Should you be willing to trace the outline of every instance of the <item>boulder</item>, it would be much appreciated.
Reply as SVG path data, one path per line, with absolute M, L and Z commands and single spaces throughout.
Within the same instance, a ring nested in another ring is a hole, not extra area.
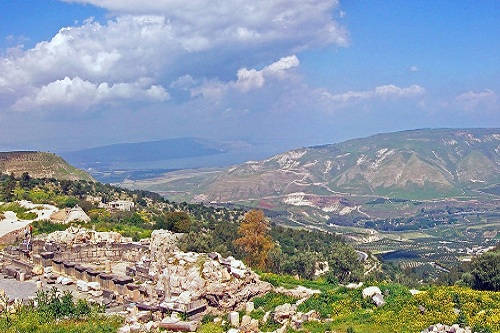
M 252 312 L 254 309 L 254 302 L 247 302 L 245 307 L 245 311 L 247 314 Z
M 101 290 L 101 287 L 99 282 L 88 282 L 88 288 L 95 291 Z
M 376 294 L 372 296 L 372 300 L 377 307 L 380 307 L 386 304 L 385 300 L 383 295 L 379 293 L 376 293 Z
M 362 294 L 363 298 L 371 298 L 373 295 L 378 294 L 382 294 L 382 293 L 379 287 L 375 286 L 371 286 L 363 289 Z
M 84 292 L 87 292 L 89 289 L 88 283 L 85 281 L 81 280 L 77 280 L 76 283 L 77 290 Z
M 63 285 L 68 285 L 73 284 L 73 280 L 69 278 L 63 278 L 60 283 Z

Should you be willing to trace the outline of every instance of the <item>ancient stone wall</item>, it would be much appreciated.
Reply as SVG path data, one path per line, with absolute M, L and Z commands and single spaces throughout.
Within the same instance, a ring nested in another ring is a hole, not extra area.
M 134 262 L 139 261 L 144 254 L 148 250 L 148 246 L 134 243 L 106 243 L 104 242 L 92 244 L 74 244 L 74 245 L 55 243 L 46 243 L 42 241 L 35 241 L 33 244 L 33 253 L 53 253 L 52 259 L 82 263 L 83 262 L 88 262 L 109 260 L 114 261 L 127 261 Z

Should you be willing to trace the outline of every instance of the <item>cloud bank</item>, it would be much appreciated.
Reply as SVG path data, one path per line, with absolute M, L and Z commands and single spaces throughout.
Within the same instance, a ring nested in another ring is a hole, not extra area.
M 327 0 L 299 0 L 258 1 L 250 4 L 246 1 L 216 1 L 200 0 L 193 2 L 165 1 L 105 1 L 81 0 L 72 2 L 90 4 L 109 9 L 116 17 L 102 24 L 89 18 L 80 26 L 62 28 L 51 40 L 39 42 L 34 48 L 27 50 L 14 48 L 5 52 L 7 56 L 0 60 L 0 106 L 8 109 L 26 111 L 74 104 L 75 109 L 84 110 L 107 103 L 134 100 L 161 102 L 168 100 L 170 95 L 166 88 L 182 76 L 194 76 L 207 81 L 216 80 L 220 76 L 231 76 L 235 68 L 239 68 L 234 86 L 243 92 L 263 86 L 266 76 L 280 76 L 291 66 L 298 66 L 297 57 L 285 58 L 260 71 L 245 69 L 244 63 L 258 63 L 263 60 L 280 58 L 291 52 L 328 44 L 347 45 L 347 31 L 332 19 L 332 13 L 338 5 L 337 1 Z

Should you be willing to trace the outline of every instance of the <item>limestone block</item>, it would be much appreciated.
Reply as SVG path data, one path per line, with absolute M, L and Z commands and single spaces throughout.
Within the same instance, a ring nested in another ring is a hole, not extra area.
M 152 320 L 152 315 L 150 311 L 141 311 L 137 313 L 136 318 L 137 316 L 137 321 L 141 323 L 146 323 Z
M 231 268 L 233 268 L 245 270 L 247 268 L 241 260 L 237 260 L 233 258 L 233 260 L 231 262 Z
M 235 327 L 239 327 L 239 313 L 235 311 L 231 312 L 230 312 L 228 316 L 228 320 L 231 326 Z
M 247 314 L 252 312 L 254 309 L 254 302 L 247 302 L 246 305 L 245 310 Z
M 137 332 L 141 331 L 142 327 L 142 325 L 141 324 L 136 322 L 137 323 L 134 323 L 130 324 L 130 332 Z
M 259 321 L 256 319 L 251 319 L 251 320 L 250 324 L 246 327 L 246 331 L 249 332 L 259 332 Z
M 228 269 L 223 269 L 221 272 L 221 278 L 222 282 L 226 282 L 230 281 L 231 277 L 230 273 L 226 270 Z
M 252 318 L 248 315 L 243 315 L 241 322 L 240 328 L 241 327 L 243 328 L 249 325 L 251 321 Z
M 42 275 L 44 272 L 44 268 L 40 265 L 35 265 L 32 270 L 33 275 Z
M 89 288 L 90 289 L 96 291 L 101 290 L 101 286 L 99 282 L 89 282 L 87 283 Z
M 87 292 L 89 289 L 88 283 L 82 280 L 78 280 L 77 279 L 76 284 L 78 290 L 83 292 Z
M 125 325 L 121 327 L 120 327 L 117 332 L 120 333 L 129 333 L 131 332 L 130 327 L 129 325 Z
M 131 291 L 131 297 L 133 302 L 137 302 L 141 300 L 141 294 L 139 290 L 135 290 Z
M 147 333 L 148 332 L 152 330 L 157 328 L 158 326 L 154 321 L 150 321 L 148 322 L 144 325 L 144 328 Z
M 296 311 L 296 307 L 288 303 L 285 303 L 285 304 L 277 306 L 274 311 L 274 320 L 279 323 L 282 324 L 286 323 L 295 313 Z
M 236 277 L 240 279 L 244 278 L 246 273 L 246 270 L 236 268 L 232 267 L 231 268 L 231 274 Z
M 104 261 L 105 269 L 104 267 L 104 272 L 108 274 L 111 273 L 112 269 L 111 271 L 111 264 L 110 260 L 106 260 Z
M 73 280 L 69 278 L 64 278 L 61 280 L 61 284 L 64 285 L 69 285 L 73 283 Z
M 103 295 L 105 293 L 101 290 L 96 290 L 98 291 L 90 290 L 88 293 L 94 297 L 99 297 Z
M 192 332 L 196 331 L 198 324 L 199 323 L 194 321 L 186 322 L 182 321 L 176 322 L 165 322 L 164 319 L 161 323 L 160 321 L 159 327 L 167 330 L 174 331 Z
M 138 309 L 136 305 L 134 304 L 129 304 L 128 308 L 127 306 L 127 311 L 131 316 L 135 316 L 138 312 Z

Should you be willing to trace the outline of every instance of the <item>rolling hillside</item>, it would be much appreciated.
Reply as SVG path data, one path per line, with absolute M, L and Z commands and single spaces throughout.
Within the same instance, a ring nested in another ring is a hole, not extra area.
M 208 200 L 223 201 L 233 201 L 303 192 L 311 194 L 360 195 L 370 195 L 405 198 L 438 198 L 466 194 L 477 188 L 483 188 L 500 182 L 500 129 L 475 129 L 473 130 L 422 130 L 383 134 L 341 143 L 293 150 L 260 162 L 249 162 L 231 169 L 219 175 L 206 185 L 204 190 Z
M 248 162 L 217 173 L 207 173 L 207 177 L 180 176 L 175 174 L 147 183 L 138 183 L 133 186 L 140 187 L 144 184 L 148 189 L 162 192 L 175 191 L 184 191 L 186 198 L 207 201 L 228 202 L 257 200 L 273 198 L 285 203 L 293 203 L 312 196 L 329 197 L 330 204 L 338 204 L 340 197 L 360 196 L 415 199 L 436 199 L 463 196 L 478 196 L 477 190 L 487 188 L 500 183 L 500 129 L 426 129 L 374 135 L 366 138 L 352 140 L 340 143 L 292 150 L 265 160 Z
M 60 157 L 54 154 L 45 152 L 21 151 L 16 152 L 0 152 L 0 172 L 6 174 L 12 173 L 17 177 L 21 176 L 24 172 L 28 172 L 29 175 L 34 178 L 55 178 L 61 180 L 84 180 L 93 181 L 94 179 L 87 173 L 72 166 Z

